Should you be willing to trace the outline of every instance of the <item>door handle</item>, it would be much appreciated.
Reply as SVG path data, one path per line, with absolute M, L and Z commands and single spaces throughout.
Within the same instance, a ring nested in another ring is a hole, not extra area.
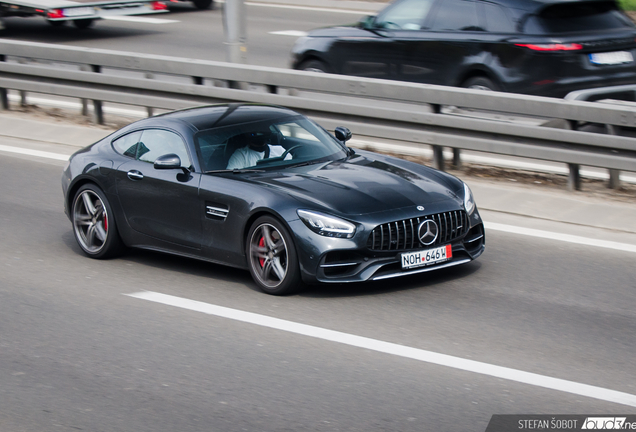
M 142 173 L 140 171 L 136 170 L 132 170 L 127 173 L 128 178 L 134 181 L 137 180 L 142 180 L 144 177 Z

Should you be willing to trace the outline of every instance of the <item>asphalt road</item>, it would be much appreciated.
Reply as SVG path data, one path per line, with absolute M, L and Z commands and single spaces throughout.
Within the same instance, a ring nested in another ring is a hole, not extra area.
M 42 18 L 7 18 L 1 35 L 4 39 L 29 41 L 96 48 L 222 61 L 226 61 L 226 48 L 224 44 L 223 14 L 221 9 L 200 11 L 186 3 L 171 5 L 171 13 L 151 16 L 155 18 L 175 21 L 170 23 L 156 24 L 145 22 L 125 22 L 106 20 L 98 21 L 92 29 L 78 30 L 74 26 L 52 27 Z M 356 22 L 364 14 L 270 7 L 266 5 L 247 5 L 248 48 L 247 59 L 248 64 L 285 68 L 289 66 L 291 48 L 297 37 L 271 33 L 290 30 L 305 31 L 326 25 Z
M 75 430 L 110 431 L 484 431 L 492 414 L 636 414 L 636 369 L 636 272 L 633 253 L 489 231 L 486 252 L 477 262 L 415 278 L 359 285 L 312 287 L 302 294 L 278 299 L 256 291 L 248 273 L 211 264 L 136 250 L 117 260 L 97 261 L 83 256 L 73 238 L 70 222 L 63 213 L 60 179 L 63 162 L 2 153 L 0 157 L 0 428 L 3 432 Z M 368 338 L 374 347 L 382 342 L 453 356 L 437 364 L 331 341 L 290 332 L 300 324 Z M 145 290 L 232 309 L 226 318 L 128 296 Z M 510 369 L 511 380 L 458 369 L 453 362 L 469 360 Z M 286 320 L 282 330 L 233 319 L 237 310 Z M 566 380 L 565 391 L 540 387 L 546 376 Z M 609 402 L 605 389 L 627 393 L 627 403 Z M 570 392 L 578 383 L 593 386 L 581 395 Z M 518 382 L 524 371 L 538 374 L 530 383 Z

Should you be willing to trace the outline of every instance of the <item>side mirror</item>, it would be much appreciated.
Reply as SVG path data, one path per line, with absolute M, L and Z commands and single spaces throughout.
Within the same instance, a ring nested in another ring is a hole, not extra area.
M 162 169 L 166 170 L 173 169 L 181 169 L 181 161 L 178 155 L 174 154 L 168 154 L 161 156 L 155 160 L 154 165 L 154 169 Z
M 375 15 L 370 15 L 363 17 L 358 23 L 359 28 L 364 29 L 371 29 L 375 27 L 374 25 L 376 17 Z
M 336 138 L 343 143 L 351 139 L 352 135 L 351 131 L 349 129 L 345 127 L 339 126 L 340 127 L 336 127 L 334 133 Z

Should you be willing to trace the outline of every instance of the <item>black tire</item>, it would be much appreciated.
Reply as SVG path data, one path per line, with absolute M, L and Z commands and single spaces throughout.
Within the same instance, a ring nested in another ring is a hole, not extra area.
M 93 25 L 95 20 L 91 19 L 80 19 L 78 20 L 74 20 L 73 23 L 77 29 L 86 29 L 92 26 Z
M 296 250 L 291 235 L 281 222 L 270 216 L 262 216 L 254 222 L 248 233 L 246 247 L 248 266 L 254 281 L 263 292 L 274 295 L 285 295 L 302 289 L 302 284 Z
M 300 70 L 312 72 L 327 73 L 329 72 L 329 68 L 326 64 L 319 60 L 309 60 L 304 62 L 300 65 L 298 69 Z
M 490 91 L 499 91 L 500 89 L 498 85 L 493 82 L 493 81 L 486 77 L 480 76 L 476 76 L 478 77 L 473 77 L 465 81 L 460 87 Z
M 102 259 L 113 257 L 122 253 L 125 247 L 119 235 L 112 209 L 103 191 L 97 186 L 93 184 L 85 184 L 76 192 L 71 208 L 71 216 L 75 238 L 83 252 L 91 258 Z
M 196 8 L 203 10 L 208 9 L 213 9 L 213 4 L 214 6 L 213 0 L 192 0 L 192 1 Z

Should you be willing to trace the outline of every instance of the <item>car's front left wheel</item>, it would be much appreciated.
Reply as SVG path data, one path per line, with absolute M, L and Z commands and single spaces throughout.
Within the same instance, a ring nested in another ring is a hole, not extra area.
M 249 231 L 246 248 L 249 270 L 254 280 L 261 290 L 268 294 L 283 295 L 299 290 L 302 286 L 297 255 L 292 237 L 281 222 L 270 216 L 263 216 L 256 220 Z
M 84 184 L 75 195 L 72 207 L 72 219 L 74 235 L 81 249 L 90 257 L 101 259 L 115 256 L 123 251 L 124 246 L 119 235 L 111 207 L 103 191 L 97 186 L 93 184 Z

